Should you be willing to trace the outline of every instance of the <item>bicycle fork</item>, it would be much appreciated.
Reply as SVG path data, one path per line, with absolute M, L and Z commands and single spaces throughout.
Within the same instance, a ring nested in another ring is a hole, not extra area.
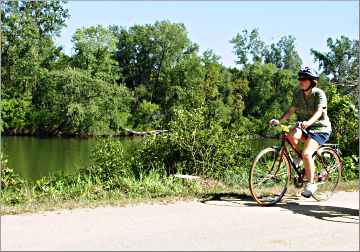
M 284 147 L 279 147 L 281 148 L 274 146 L 273 149 L 274 147 L 277 151 L 277 155 L 276 153 L 277 157 L 275 159 L 271 169 L 270 173 L 274 170 L 274 166 L 276 166 L 276 169 L 273 175 L 274 178 L 277 174 L 280 168 L 281 163 L 282 159 L 282 157 L 284 154 Z

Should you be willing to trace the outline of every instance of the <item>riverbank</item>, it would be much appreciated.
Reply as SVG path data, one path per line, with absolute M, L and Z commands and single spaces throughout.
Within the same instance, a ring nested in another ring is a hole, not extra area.
M 168 132 L 168 130 L 164 129 L 158 129 L 143 131 L 139 131 L 131 129 L 124 129 L 121 131 L 115 132 L 113 131 L 101 134 L 91 134 L 75 132 L 68 132 L 56 130 L 54 131 L 34 129 L 19 128 L 21 129 L 6 129 L 2 132 L 1 136 L 22 136 L 44 138 L 79 138 L 83 139 L 101 137 L 138 137 L 152 135 L 156 135 Z M 278 136 L 266 134 L 252 134 L 250 135 L 243 135 L 242 139 L 246 140 L 250 140 L 279 139 L 279 134 Z
M 134 137 L 152 135 L 156 135 L 167 132 L 168 130 L 161 129 L 157 129 L 144 131 L 139 131 L 131 129 L 126 128 L 120 131 L 109 131 L 101 133 L 96 134 L 92 134 L 79 132 L 70 132 L 54 129 L 55 130 L 43 129 L 38 129 L 18 128 L 13 129 L 4 129 L 1 135 L 4 136 L 29 136 L 42 138 L 51 137 L 74 138 L 84 138 L 107 137 Z

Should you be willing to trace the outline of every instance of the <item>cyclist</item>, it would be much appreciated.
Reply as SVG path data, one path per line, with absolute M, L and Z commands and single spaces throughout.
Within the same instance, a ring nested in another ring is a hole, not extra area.
M 305 176 L 308 180 L 303 192 L 302 191 L 302 196 L 309 198 L 317 189 L 317 185 L 314 183 L 315 167 L 314 161 L 312 156 L 314 152 L 318 150 L 324 143 L 328 141 L 331 133 L 331 124 L 327 112 L 327 99 L 324 91 L 316 87 L 319 77 L 318 73 L 314 70 L 308 67 L 304 67 L 298 73 L 299 89 L 294 94 L 292 104 L 279 120 L 275 119 L 271 120 L 269 124 L 276 125 L 283 121 L 285 121 L 295 112 L 300 123 L 292 129 L 289 135 L 289 140 L 296 149 L 302 154 L 302 158 L 304 162 Z M 304 149 L 301 151 L 298 145 L 298 140 L 304 142 Z M 301 129 L 306 129 L 307 134 Z

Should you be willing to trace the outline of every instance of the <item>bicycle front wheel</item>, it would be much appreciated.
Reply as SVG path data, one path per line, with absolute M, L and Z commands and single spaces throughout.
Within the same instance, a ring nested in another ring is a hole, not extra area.
M 255 200 L 259 204 L 263 206 L 268 206 L 273 205 L 280 201 L 286 192 L 289 180 L 290 174 L 290 168 L 287 160 L 284 155 L 280 155 L 280 150 L 270 147 L 263 150 L 257 155 L 252 165 L 249 177 L 249 188 L 252 195 Z
M 318 201 L 324 201 L 330 198 L 330 197 L 334 192 L 340 180 L 342 169 L 342 164 L 338 155 L 335 150 L 326 147 L 324 148 L 320 148 L 316 154 L 314 159 L 315 165 L 315 181 L 317 184 L 317 191 L 311 196 Z

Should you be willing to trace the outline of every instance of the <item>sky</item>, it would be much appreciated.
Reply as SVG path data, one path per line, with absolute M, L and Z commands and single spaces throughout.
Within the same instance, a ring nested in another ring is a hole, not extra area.
M 100 24 L 107 26 L 114 25 L 129 27 L 135 24 L 152 24 L 156 21 L 167 20 L 178 23 L 184 23 L 188 32 L 189 38 L 200 46 L 200 52 L 211 49 L 221 57 L 221 62 L 227 66 L 235 66 L 236 57 L 233 52 L 233 46 L 229 41 L 238 33 L 244 29 L 251 30 L 257 28 L 261 38 L 266 44 L 276 43 L 282 36 L 293 35 L 296 39 L 296 49 L 303 61 L 303 65 L 317 67 L 310 52 L 311 48 L 322 51 L 327 51 L 326 39 L 330 37 L 337 38 L 344 35 L 352 39 L 359 39 L 359 1 L 239 1 L 70 1 L 64 5 L 69 9 L 70 18 L 66 21 L 67 27 L 63 29 L 60 35 L 56 40 L 58 45 L 64 46 L 65 53 L 70 55 L 74 52 L 71 37 L 77 28 Z

